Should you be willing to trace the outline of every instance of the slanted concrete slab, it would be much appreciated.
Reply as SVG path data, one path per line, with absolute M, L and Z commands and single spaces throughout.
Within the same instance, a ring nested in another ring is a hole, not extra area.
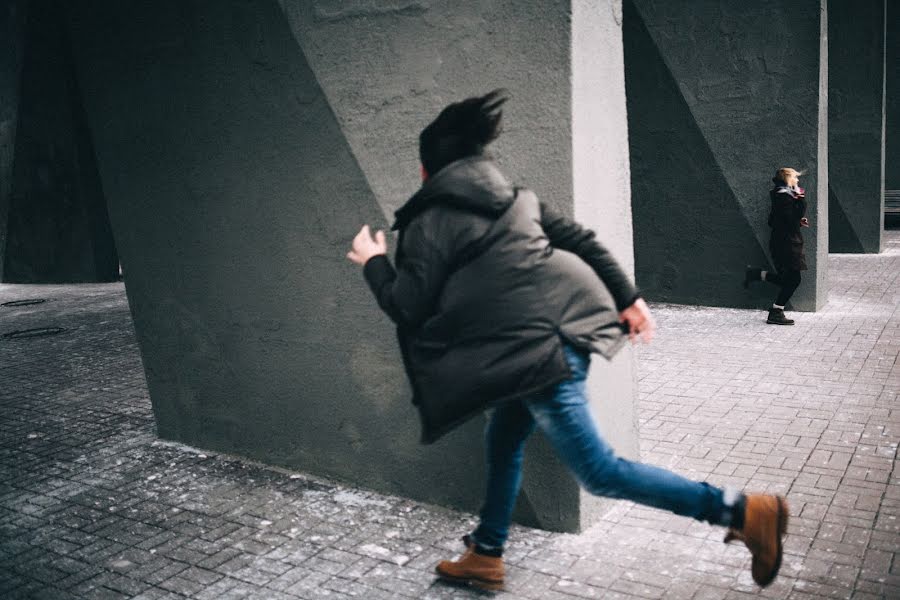
M 885 93 L 885 2 L 877 0 L 861 3 L 848 0 L 829 0 L 829 133 L 829 251 L 834 252 L 857 253 L 879 253 L 884 247 Z
M 770 0 L 748 3 L 741 0 L 674 2 L 663 0 L 625 0 L 625 55 L 637 282 L 650 299 L 680 303 L 740 307 L 766 307 L 774 300 L 775 288 L 759 285 L 748 291 L 741 286 L 745 264 L 769 264 L 767 218 L 772 177 L 779 166 L 804 169 L 811 228 L 803 230 L 809 267 L 792 301 L 794 309 L 815 310 L 826 302 L 827 208 L 827 6 L 822 2 Z
M 626 265 L 631 265 L 631 247 L 619 3 L 597 14 L 588 2 L 515 4 L 284 2 L 283 12 L 268 2 L 229 3 L 164 1 L 136 7 L 109 0 L 69 11 L 84 96 L 124 267 L 126 284 L 160 437 L 343 479 L 362 486 L 472 510 L 480 505 L 483 487 L 482 418 L 475 419 L 431 448 L 422 446 L 391 323 L 378 310 L 357 268 L 345 260 L 346 247 L 362 222 L 384 229 L 394 211 L 418 186 L 417 134 L 447 102 L 502 86 L 511 90 L 506 132 L 495 147 L 498 160 L 511 177 L 555 205 L 597 227 Z M 597 512 L 539 436 L 531 442 L 518 519 L 549 529 L 576 531 Z M 627 456 L 636 456 L 633 373 L 629 351 L 597 371 L 591 383 L 597 413 L 613 444 Z M 584 123 L 573 140 L 573 119 Z
M 889 0 L 886 4 L 887 15 L 886 20 L 886 36 L 885 85 L 886 93 L 885 110 L 886 114 L 885 155 L 885 188 L 893 191 L 900 196 L 900 4 Z
M 3 278 L 3 269 L 7 235 L 7 223 L 9 208 L 16 131 L 18 122 L 18 107 L 19 103 L 25 27 L 25 0 L 7 2 L 0 12 L 0 98 L 4 98 L 0 106 L 0 282 Z
M 109 282 L 118 279 L 118 260 L 92 144 L 83 109 L 64 17 L 57 2 L 50 0 L 34 0 L 27 3 L 11 3 L 8 24 L 19 22 L 24 26 L 19 55 L 14 52 L 3 60 L 13 62 L 13 72 L 18 64 L 19 76 L 5 81 L 6 91 L 11 92 L 16 113 L 8 132 L 15 130 L 12 161 L 8 168 L 3 165 L 10 160 L 8 149 L 0 150 L 0 223 L 0 281 L 19 283 Z M 0 132 L 0 146 L 5 147 L 7 134 Z

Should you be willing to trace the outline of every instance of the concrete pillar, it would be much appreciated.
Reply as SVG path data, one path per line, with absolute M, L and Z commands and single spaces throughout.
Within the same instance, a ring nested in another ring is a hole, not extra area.
M 2 101 L 0 105 L 0 281 L 3 281 L 3 269 L 7 235 L 7 223 L 10 197 L 15 141 L 17 125 L 26 9 L 26 0 L 7 1 L 0 9 L 0 97 Z
M 58 283 L 115 281 L 118 277 L 118 262 L 89 132 L 85 120 L 63 17 L 56 0 L 31 0 L 28 5 L 10 192 L 5 224 L 5 243 L 0 255 L 4 264 L 2 281 L 15 283 Z
M 806 189 L 812 228 L 804 230 L 808 268 L 792 302 L 794 309 L 815 310 L 826 301 L 827 204 L 827 13 L 824 0 L 698 0 L 687 3 L 664 0 L 625 0 L 625 53 L 637 282 L 650 299 L 679 303 L 762 308 L 771 304 L 776 289 L 761 284 L 746 292 L 741 285 L 745 264 L 767 265 L 771 178 L 778 167 L 788 166 L 807 171 L 801 183 Z
M 447 102 L 503 86 L 513 94 L 506 113 L 507 130 L 496 145 L 496 155 L 509 176 L 567 212 L 596 225 L 624 263 L 632 264 L 619 2 L 596 2 L 506 4 L 488 3 L 284 1 L 281 8 L 262 0 L 230 4 L 206 0 L 134 3 L 101 0 L 69 12 L 84 94 L 126 277 L 125 281 L 161 437 L 344 479 L 360 485 L 476 511 L 483 494 L 482 417 L 474 420 L 431 447 L 418 445 L 418 424 L 401 365 L 392 324 L 379 312 L 357 268 L 344 259 L 348 244 L 362 222 L 386 228 L 393 211 L 418 188 L 417 135 Z M 531 441 L 518 519 L 550 529 L 573 531 L 587 523 L 600 505 L 584 497 L 542 438 Z M 592 382 L 596 410 L 613 443 L 627 456 L 637 455 L 632 360 L 628 350 L 612 364 L 599 366 Z
M 884 0 L 857 2 L 850 0 L 828 0 L 829 24 L 829 130 L 829 248 L 830 252 L 879 253 L 884 249 L 884 211 L 885 25 L 886 6 Z
M 886 76 L 885 87 L 886 91 L 885 178 L 885 188 L 891 192 L 898 210 L 900 210 L 900 3 L 892 0 L 887 3 L 886 30 Z M 896 222 L 900 222 L 900 213 L 896 217 Z

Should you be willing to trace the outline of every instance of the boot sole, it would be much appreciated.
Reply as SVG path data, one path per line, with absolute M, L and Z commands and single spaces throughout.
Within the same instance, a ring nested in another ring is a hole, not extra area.
M 785 498 L 777 496 L 778 506 L 778 520 L 777 543 L 777 554 L 775 563 L 769 577 L 763 582 L 756 582 L 762 587 L 766 587 L 776 578 L 782 564 L 783 552 L 782 538 L 787 532 L 789 517 L 789 509 Z
M 789 323 L 785 323 L 769 320 L 767 319 L 766 323 L 769 324 L 781 325 L 786 326 L 791 326 L 795 324 L 793 322 Z
M 443 573 L 436 569 L 436 572 L 441 579 L 454 583 L 470 586 L 481 590 L 495 592 L 503 591 L 504 587 L 504 582 L 488 581 L 475 578 L 457 577 Z

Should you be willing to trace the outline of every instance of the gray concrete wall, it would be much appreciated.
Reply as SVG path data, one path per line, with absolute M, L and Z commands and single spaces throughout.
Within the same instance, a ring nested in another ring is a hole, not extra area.
M 418 187 L 417 133 L 447 102 L 502 86 L 511 90 L 506 132 L 496 146 L 496 156 L 510 176 L 571 214 L 590 215 L 599 223 L 608 206 L 616 218 L 603 219 L 603 229 L 626 264 L 631 254 L 627 217 L 628 181 L 619 174 L 625 159 L 624 103 L 620 54 L 604 74 L 619 81 L 572 95 L 572 8 L 567 2 L 464 3 L 351 1 L 220 3 L 211 0 L 142 2 L 124 7 L 113 0 L 99 0 L 69 13 L 85 100 L 126 276 L 125 280 L 160 436 L 334 477 L 416 498 L 476 510 L 483 490 L 482 418 L 476 419 L 432 447 L 419 446 L 417 416 L 411 405 L 391 323 L 379 312 L 357 268 L 344 259 L 348 244 L 362 222 L 386 228 L 390 214 Z M 598 505 L 583 501 L 574 483 L 539 437 L 530 444 L 526 481 L 517 516 L 521 521 L 556 530 L 577 530 Z M 630 358 L 627 354 L 592 383 L 598 409 L 616 444 L 628 455 L 636 452 Z M 618 112 L 595 120 L 609 128 L 592 136 L 613 135 L 610 158 L 586 141 L 572 144 L 572 115 L 588 113 L 586 99 L 591 91 Z M 579 35 L 616 35 L 616 3 L 610 3 L 579 31 Z M 572 175 L 578 161 L 606 174 L 612 189 L 585 191 L 586 176 Z
M 3 269 L 6 244 L 7 220 L 9 208 L 16 131 L 18 119 L 19 93 L 25 30 L 26 0 L 7 0 L 0 7 L 0 281 L 3 281 Z
M 0 254 L 3 264 L 2 281 L 16 283 L 58 283 L 115 281 L 118 277 L 118 262 L 89 131 L 86 124 L 64 20 L 56 0 L 31 0 L 28 5 L 21 73 L 21 82 L 8 206 L 5 222 L 5 242 Z
M 767 307 L 777 291 L 763 284 L 745 292 L 740 285 L 745 264 L 767 265 L 770 179 L 778 167 L 790 166 L 807 171 L 801 183 L 807 190 L 812 228 L 804 231 L 809 268 L 792 302 L 794 309 L 814 310 L 826 301 L 827 203 L 827 13 L 824 0 L 765 0 L 749 3 L 739 0 L 698 0 L 690 3 L 661 0 L 625 0 L 625 56 L 637 281 L 648 297 L 654 300 L 739 307 Z
M 627 120 L 625 90 L 621 0 L 599 3 L 594 0 L 577 0 L 572 3 L 572 84 L 572 163 L 574 218 L 594 230 L 629 272 L 633 274 L 634 264 Z M 595 360 L 588 381 L 595 417 L 605 437 L 610 440 L 620 454 L 633 458 L 639 457 L 637 404 L 631 400 L 637 389 L 635 362 L 631 349 L 627 347 L 611 361 Z M 584 519 L 587 523 L 607 506 L 582 493 L 582 510 L 588 513 Z
M 884 249 L 884 193 L 885 9 L 885 2 L 876 0 L 861 3 L 850 0 L 828 0 L 829 22 L 829 130 L 829 252 L 878 253 Z
M 885 160 L 885 188 L 893 190 L 900 190 L 900 3 L 888 0 L 886 8 L 887 12 L 886 21 L 886 98 L 885 105 L 886 109 Z

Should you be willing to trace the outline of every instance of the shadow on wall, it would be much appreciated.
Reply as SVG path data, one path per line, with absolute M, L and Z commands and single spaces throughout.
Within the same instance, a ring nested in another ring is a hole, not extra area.
M 763 307 L 771 302 L 770 294 L 754 290 L 748 293 L 741 286 L 744 264 L 766 265 L 768 260 L 717 160 L 639 12 L 631 0 L 624 0 L 624 29 L 627 100 L 632 181 L 632 200 L 637 285 L 652 300 L 694 304 Z
M 794 164 L 807 170 L 806 188 L 816 188 L 818 146 L 824 142 L 808 117 L 819 110 L 820 11 L 810 9 L 798 17 L 798 34 L 776 52 L 769 49 L 783 40 L 785 7 L 776 1 L 750 5 L 735 1 L 703 3 L 706 8 L 695 10 L 693 5 L 655 0 L 623 0 L 623 28 L 636 282 L 647 298 L 656 301 L 744 308 L 766 308 L 777 290 L 766 285 L 742 287 L 745 265 L 772 268 L 768 253 L 769 180 L 777 167 Z M 807 261 L 811 267 L 793 301 L 802 311 L 815 309 L 817 288 L 817 237 L 818 213 L 824 206 L 815 195 L 811 200 L 812 229 L 805 233 Z M 804 130 L 790 136 L 773 136 L 768 133 L 775 114 L 783 118 L 805 118 Z M 802 76 L 786 75 L 795 68 Z M 701 34 L 716 29 L 716 35 Z
M 275 2 L 221 2 L 206 0 L 123 3 L 118 0 L 96 0 L 66 8 L 79 80 L 120 252 L 126 260 L 128 296 L 160 437 L 350 481 L 357 485 L 475 511 L 481 503 L 484 477 L 483 418 L 474 419 L 435 446 L 419 446 L 416 410 L 411 405 L 393 326 L 382 316 L 357 268 L 346 260 L 347 245 L 362 223 L 386 228 L 384 212 L 304 48 L 298 46 L 287 21 Z M 570 474 L 535 450 L 537 439 L 529 449 L 530 463 L 545 468 L 535 486 L 528 471 L 519 519 L 549 529 L 575 531 L 582 523 L 580 495 Z M 485 3 L 540 31 L 547 23 L 508 3 Z M 387 23 L 405 33 L 413 16 L 386 16 Z M 555 63 L 533 63 L 550 77 L 566 70 Z M 568 32 L 570 14 L 553 8 L 560 30 Z M 380 27 L 354 17 L 353 22 L 392 41 Z M 372 67 L 364 75 L 377 87 L 384 72 Z M 567 166 L 551 167 L 559 180 L 571 181 Z M 462 44 L 459 65 L 468 67 L 473 54 Z M 416 123 L 421 114 L 404 114 L 397 125 Z M 400 149 L 409 136 L 388 128 Z M 448 45 L 458 44 L 456 29 L 446 33 Z M 335 56 L 346 57 L 348 48 L 337 43 Z M 352 115 L 358 120 L 370 118 L 365 112 Z M 422 30 L 434 29 L 422 19 Z
M 8 202 L 4 248 L 0 248 L 1 281 L 13 283 L 71 283 L 116 281 L 119 276 L 119 264 L 90 133 L 82 105 L 73 63 L 71 46 L 60 8 L 55 0 L 32 0 L 27 8 L 23 62 L 19 87 L 19 103 L 11 179 L 11 193 L 4 201 Z

